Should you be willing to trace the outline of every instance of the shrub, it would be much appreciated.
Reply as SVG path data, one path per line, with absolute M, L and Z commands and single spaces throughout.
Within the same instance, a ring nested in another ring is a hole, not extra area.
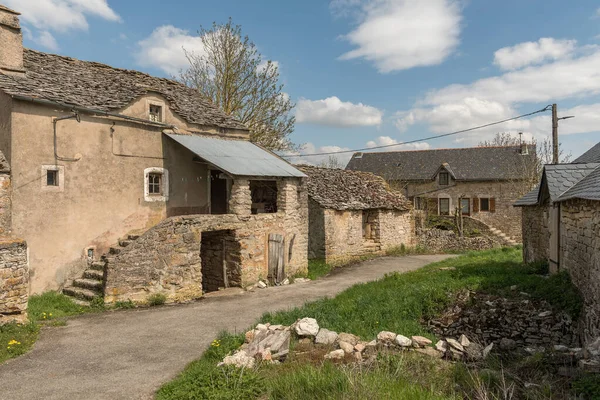
M 147 301 L 150 306 L 156 306 L 165 304 L 166 300 L 166 296 L 164 294 L 160 293 L 155 293 L 149 296 Z

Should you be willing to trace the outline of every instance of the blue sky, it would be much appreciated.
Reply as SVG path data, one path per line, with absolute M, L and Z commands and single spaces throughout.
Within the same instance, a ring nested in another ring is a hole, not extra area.
M 255 43 L 264 57 L 278 62 L 286 92 L 296 104 L 297 125 L 292 138 L 295 143 L 306 144 L 301 153 L 360 148 L 412 140 L 500 120 L 539 109 L 554 102 L 559 105 L 559 115 L 575 115 L 575 119 L 562 121 L 559 130 L 564 150 L 577 156 L 600 140 L 600 3 L 590 0 L 578 0 L 576 6 L 555 0 L 458 1 L 454 0 L 388 0 L 222 1 L 86 0 L 0 0 L 4 4 L 20 12 L 27 47 L 165 76 L 173 74 L 186 66 L 181 47 L 201 53 L 201 44 L 196 34 L 198 27 L 232 18 Z M 498 131 L 519 132 L 542 141 L 550 132 L 550 113 L 544 113 L 532 118 L 449 138 L 395 147 L 390 150 L 472 146 L 491 137 Z

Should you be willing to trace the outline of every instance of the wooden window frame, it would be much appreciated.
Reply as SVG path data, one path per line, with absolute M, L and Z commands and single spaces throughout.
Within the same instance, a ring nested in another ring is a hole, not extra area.
M 450 198 L 445 197 L 441 197 L 439 198 L 438 199 L 438 215 L 450 216 L 450 207 L 451 206 L 450 202 Z M 442 213 L 442 201 L 446 201 L 448 202 L 447 213 Z
M 439 185 L 442 186 L 448 186 L 450 182 L 450 174 L 447 172 L 440 172 L 439 175 Z M 444 179 L 441 178 L 444 177 Z
M 163 174 L 159 172 L 152 172 L 148 174 L 148 194 L 152 196 L 163 196 L 163 189 L 162 184 L 163 178 Z
M 155 122 L 162 123 L 163 121 L 163 106 L 160 104 L 149 103 L 148 108 L 148 113 L 149 117 L 148 117 L 150 121 Z
M 494 213 L 496 210 L 495 198 L 491 197 L 481 197 L 478 199 L 478 203 L 479 207 L 477 208 L 477 212 L 487 212 Z M 484 201 L 487 201 L 487 207 L 483 208 Z

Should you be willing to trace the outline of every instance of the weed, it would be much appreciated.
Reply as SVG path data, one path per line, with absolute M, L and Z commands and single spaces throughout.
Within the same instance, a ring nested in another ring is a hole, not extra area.
M 0 326 L 0 364 L 6 360 L 23 354 L 30 350 L 38 337 L 39 329 L 39 325 L 35 323 L 31 322 L 26 324 L 21 324 L 11 323 Z
M 156 306 L 165 304 L 166 300 L 166 296 L 164 294 L 160 293 L 154 293 L 148 297 L 147 302 L 150 306 Z
M 600 399 L 600 375 L 596 374 L 589 374 L 580 378 L 573 383 L 573 388 L 576 393 L 586 399 Z
M 28 314 L 30 321 L 37 322 L 80 314 L 89 311 L 89 307 L 83 307 L 74 303 L 71 298 L 60 293 L 51 291 L 38 295 L 31 295 L 28 302 Z
M 116 309 L 132 309 L 136 307 L 136 304 L 130 299 L 129 299 L 125 301 L 117 301 L 115 302 L 113 307 Z

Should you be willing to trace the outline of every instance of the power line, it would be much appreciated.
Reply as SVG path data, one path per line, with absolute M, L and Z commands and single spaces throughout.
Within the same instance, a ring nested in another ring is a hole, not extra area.
M 553 105 L 549 105 L 544 108 L 536 111 L 510 118 L 474 127 L 439 135 L 392 144 L 358 149 L 329 152 L 307 154 L 289 155 L 285 155 L 281 157 L 287 158 L 317 156 L 351 153 L 391 147 L 408 144 L 436 139 L 459 134 L 496 125 L 530 116 L 550 110 Z

